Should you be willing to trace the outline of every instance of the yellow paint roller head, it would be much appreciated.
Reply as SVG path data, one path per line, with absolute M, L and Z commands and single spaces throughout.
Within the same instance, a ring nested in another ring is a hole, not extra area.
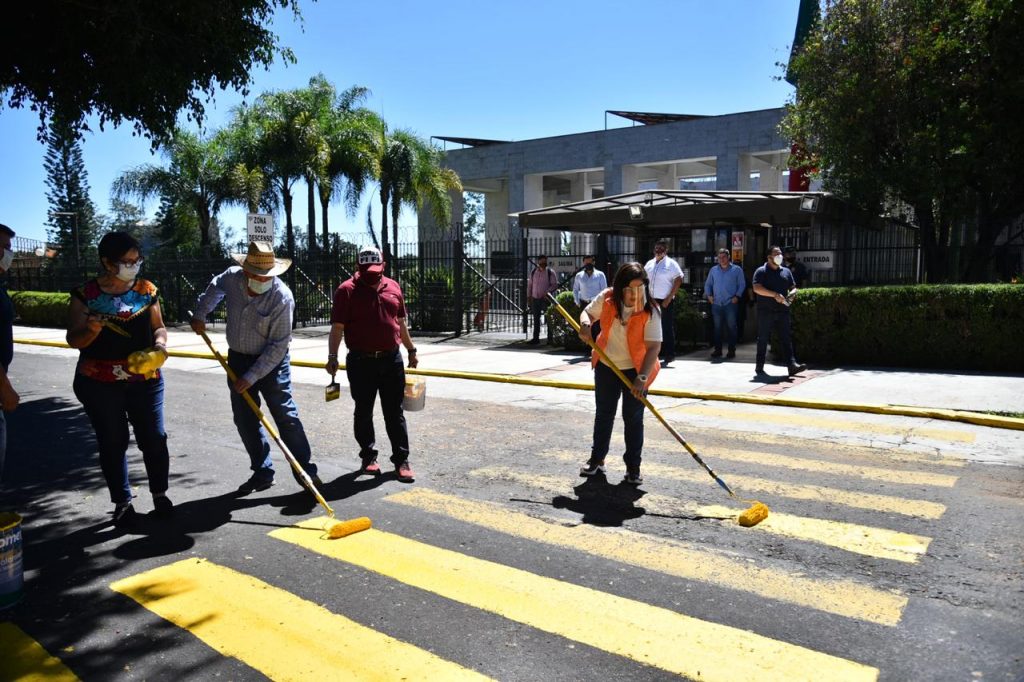
M 371 520 L 367 517 L 360 517 L 349 520 L 328 523 L 324 529 L 329 539 L 336 539 L 345 537 L 349 535 L 369 529 L 371 526 Z
M 763 521 L 769 514 L 769 510 L 768 506 L 760 502 L 755 501 L 753 505 L 739 515 L 738 520 L 740 525 L 746 527 L 751 527 Z

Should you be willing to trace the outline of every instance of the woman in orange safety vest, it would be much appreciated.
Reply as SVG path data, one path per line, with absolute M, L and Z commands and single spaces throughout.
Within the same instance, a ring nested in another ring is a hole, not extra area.
M 604 473 L 604 461 L 608 450 L 619 398 L 621 394 L 626 448 L 623 457 L 626 467 L 625 483 L 639 486 L 643 480 L 640 472 L 641 456 L 644 439 L 643 426 L 644 405 L 641 401 L 659 370 L 658 358 L 662 339 L 660 309 L 652 304 L 647 273 L 640 263 L 634 262 L 622 265 L 614 278 L 612 287 L 601 292 L 580 314 L 580 338 L 591 342 L 591 324 L 595 319 L 601 322 L 596 344 L 633 384 L 628 389 L 596 351 L 591 354 L 594 373 L 596 410 L 590 459 L 580 470 L 580 476 L 588 477 Z

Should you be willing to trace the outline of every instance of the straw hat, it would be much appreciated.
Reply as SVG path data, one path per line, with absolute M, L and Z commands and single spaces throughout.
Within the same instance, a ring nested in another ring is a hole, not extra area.
M 283 273 L 292 265 L 292 259 L 276 258 L 271 244 L 263 241 L 253 241 L 249 245 L 247 254 L 232 254 L 232 258 L 248 273 L 261 276 L 275 276 Z

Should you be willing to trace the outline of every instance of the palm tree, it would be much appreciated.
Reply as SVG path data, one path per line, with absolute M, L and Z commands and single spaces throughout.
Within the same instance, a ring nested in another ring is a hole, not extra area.
M 318 134 L 312 117 L 295 91 L 263 93 L 252 106 L 243 105 L 235 109 L 231 129 L 231 138 L 234 142 L 232 156 L 236 170 L 240 162 L 244 167 L 238 173 L 250 173 L 259 168 L 270 188 L 279 195 L 285 212 L 286 224 L 286 248 L 289 255 L 295 256 L 295 240 L 291 213 L 293 204 L 292 186 L 300 178 L 306 176 L 308 169 L 316 166 L 310 162 L 312 156 L 326 161 L 326 146 Z
M 451 219 L 451 198 L 449 192 L 462 191 L 461 181 L 453 170 L 443 167 L 443 151 L 407 130 L 388 131 L 386 125 L 382 123 L 378 136 L 376 150 L 379 166 L 378 179 L 382 209 L 381 239 L 387 260 L 391 262 L 387 231 L 389 210 L 392 224 L 392 242 L 397 249 L 398 233 L 398 218 L 403 205 L 421 210 L 428 204 L 435 220 L 440 224 L 447 224 Z
M 113 183 L 112 194 L 117 199 L 166 197 L 189 208 L 196 217 L 200 234 L 200 245 L 204 252 L 209 253 L 213 236 L 211 227 L 222 203 L 230 198 L 232 193 L 229 187 L 226 154 L 222 139 L 218 137 L 201 137 L 183 130 L 175 130 L 167 143 L 161 145 L 161 150 L 169 161 L 169 166 L 163 167 L 147 164 L 123 172 Z
M 346 211 L 350 216 L 355 214 L 361 197 L 367 186 L 379 173 L 378 161 L 374 151 L 375 133 L 383 123 L 376 114 L 366 109 L 353 107 L 369 92 L 364 88 L 354 87 L 345 91 L 338 99 L 336 106 L 323 117 L 322 128 L 329 151 L 329 158 L 318 181 L 318 189 L 321 208 L 321 224 L 323 243 L 327 247 L 329 236 L 328 205 L 341 190 Z

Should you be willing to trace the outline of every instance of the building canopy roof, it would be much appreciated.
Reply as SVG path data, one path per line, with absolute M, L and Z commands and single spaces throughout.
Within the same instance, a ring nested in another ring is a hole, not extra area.
M 813 192 L 707 191 L 683 190 L 642 190 L 628 193 L 512 214 L 517 217 L 521 228 L 550 229 L 573 232 L 599 233 L 603 232 L 632 233 L 656 229 L 661 232 L 707 226 L 713 224 L 754 226 L 809 227 L 814 219 L 841 220 L 847 217 L 848 205 L 830 193 Z
M 695 120 L 707 117 L 704 115 L 644 112 L 623 111 L 617 110 L 607 110 L 605 114 L 611 114 L 646 125 L 650 125 L 663 123 Z

